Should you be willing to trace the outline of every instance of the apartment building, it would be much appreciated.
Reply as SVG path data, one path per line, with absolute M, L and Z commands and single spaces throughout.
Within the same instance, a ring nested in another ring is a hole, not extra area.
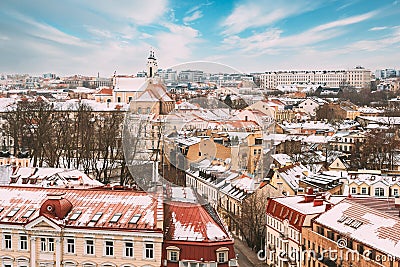
M 400 228 L 400 220 L 399 216 L 400 206 L 400 199 L 378 199 L 377 198 L 348 198 L 337 204 L 329 210 L 312 220 L 312 227 L 303 229 L 303 247 L 304 251 L 302 261 L 302 265 L 308 267 L 323 267 L 328 266 L 359 267 L 363 266 L 374 267 L 372 266 L 396 267 L 400 267 L 400 240 L 399 236 Z
M 357 68 L 349 70 L 316 71 L 318 70 L 310 71 L 287 71 L 267 72 L 260 75 L 260 86 L 263 88 L 275 89 L 279 85 L 302 84 L 320 84 L 329 87 L 339 87 L 343 85 L 348 85 L 360 88 L 365 86 L 369 86 L 371 79 L 371 71 L 361 68 Z
M 2 248 L 0 254 L 1 265 L 5 267 L 17 266 L 21 267 L 80 266 L 90 267 L 101 266 L 115 267 L 120 266 L 128 267 L 139 266 L 161 266 L 161 260 L 163 236 L 163 208 L 162 203 L 158 198 L 141 191 L 101 189 L 94 190 L 65 189 L 30 187 L 0 187 L 0 227 L 2 242 Z
M 267 254 L 266 261 L 269 266 L 287 267 L 290 266 L 302 266 L 300 258 L 302 250 L 303 240 L 302 233 L 304 228 L 311 227 L 311 219 L 328 210 L 334 205 L 342 201 L 344 197 L 325 195 L 316 195 L 310 187 L 305 196 L 298 196 L 282 197 L 269 199 L 267 206 L 266 234 Z
M 400 178 L 396 175 L 391 175 L 381 174 L 381 171 L 375 170 L 360 170 L 358 171 L 353 171 L 349 172 L 347 180 L 348 183 L 349 193 L 354 196 L 360 196 L 387 197 L 394 197 L 400 195 Z

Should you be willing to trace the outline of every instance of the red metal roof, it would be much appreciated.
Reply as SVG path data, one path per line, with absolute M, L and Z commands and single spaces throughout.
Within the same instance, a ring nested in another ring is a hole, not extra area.
M 10 186 L 0 186 L 0 205 L 3 209 L 0 213 L 0 223 L 6 223 L 25 224 L 39 216 L 39 212 L 42 206 L 49 199 L 48 194 L 56 195 L 64 193 L 63 197 L 73 205 L 69 213 L 65 214 L 69 206 L 67 202 L 63 201 L 53 207 L 63 209 L 57 212 L 65 216 L 65 220 L 60 220 L 57 222 L 65 227 L 122 229 L 134 231 L 136 229 L 153 231 L 154 230 L 161 232 L 163 229 L 156 229 L 157 217 L 157 207 L 159 200 L 146 192 L 129 190 L 91 189 L 84 190 L 80 189 L 50 188 L 20 187 Z M 110 222 L 111 218 L 117 213 L 123 213 L 118 221 L 114 223 Z M 136 214 L 141 215 L 137 223 L 129 223 L 132 218 Z M 18 212 L 12 217 L 6 217 L 14 208 L 19 208 Z M 22 218 L 30 209 L 36 210 L 29 218 Z M 72 214 L 82 212 L 76 220 L 70 220 Z M 92 221 L 96 213 L 102 213 L 98 221 Z
M 205 242 L 226 241 L 231 239 L 221 220 L 213 208 L 207 205 L 202 205 L 195 203 L 180 202 L 175 201 L 164 204 L 165 215 L 164 226 L 165 230 L 164 235 L 165 240 L 173 240 L 190 241 Z

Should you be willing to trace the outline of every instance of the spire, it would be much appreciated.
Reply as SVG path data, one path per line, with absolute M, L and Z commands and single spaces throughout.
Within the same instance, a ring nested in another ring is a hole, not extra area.
M 153 48 L 150 49 L 150 54 L 147 61 L 147 78 L 152 78 L 156 76 L 158 67 L 157 65 L 157 61 L 155 57 Z
M 150 54 L 148 58 L 149 59 L 154 59 L 155 60 L 156 59 L 154 53 L 153 48 L 150 49 Z

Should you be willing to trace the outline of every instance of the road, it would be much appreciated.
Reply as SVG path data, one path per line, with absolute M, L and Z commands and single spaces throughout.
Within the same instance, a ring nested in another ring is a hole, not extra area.
M 234 248 L 235 246 L 235 251 L 238 255 L 238 262 L 240 267 L 262 267 L 267 266 L 267 265 L 258 259 L 256 253 L 246 246 L 243 242 L 238 239 L 235 239 L 235 243 Z

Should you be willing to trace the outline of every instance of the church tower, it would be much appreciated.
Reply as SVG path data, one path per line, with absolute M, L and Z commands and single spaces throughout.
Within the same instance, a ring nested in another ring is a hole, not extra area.
M 156 76 L 158 68 L 157 61 L 154 54 L 154 52 L 151 48 L 150 53 L 150 54 L 147 61 L 147 78 L 154 78 Z

